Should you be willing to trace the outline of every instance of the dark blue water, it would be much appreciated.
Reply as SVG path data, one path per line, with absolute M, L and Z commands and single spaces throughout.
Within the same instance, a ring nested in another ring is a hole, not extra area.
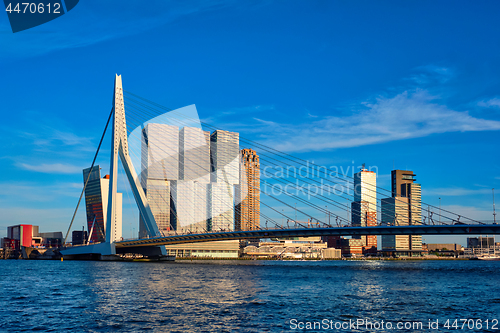
M 500 324 L 496 326 L 497 330 L 491 328 L 491 320 L 500 318 L 500 262 L 464 261 L 399 261 L 395 262 L 365 261 L 282 262 L 270 261 L 226 261 L 162 263 L 140 262 L 108 262 L 0 260 L 0 332 L 34 331 L 133 332 L 148 330 L 159 332 L 295 332 L 300 327 L 318 322 L 324 325 L 308 331 L 335 330 L 335 326 L 359 319 L 375 322 L 423 322 L 423 329 L 416 328 L 405 331 L 430 331 L 427 326 L 429 320 L 438 320 L 440 332 L 459 331 L 496 332 L 500 330 Z M 482 319 L 483 329 L 461 329 L 462 323 L 456 329 L 444 327 L 446 319 Z M 347 332 L 364 331 L 395 332 L 384 327 L 359 327 L 341 330 Z M 489 328 L 484 327 L 487 319 Z

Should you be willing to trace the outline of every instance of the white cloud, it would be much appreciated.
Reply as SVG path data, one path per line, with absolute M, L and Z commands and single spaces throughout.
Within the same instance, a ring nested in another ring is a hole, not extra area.
M 234 116 L 239 116 L 239 117 L 243 116 L 254 115 L 257 113 L 266 112 L 272 112 L 276 109 L 274 105 L 252 105 L 254 106 L 242 107 L 237 107 L 215 112 L 215 111 L 210 112 L 210 110 L 207 111 L 208 114 L 212 114 L 208 117 L 199 120 L 203 123 L 214 125 L 217 123 L 220 126 L 224 119 L 229 117 L 234 118 Z M 223 128 L 230 128 L 228 124 L 225 124 Z
M 500 107 L 500 98 L 498 97 L 496 97 L 488 100 L 484 100 L 477 103 L 478 106 L 485 107 Z
M 38 151 L 48 151 L 52 148 L 59 150 L 64 147 L 70 147 L 73 151 L 77 146 L 79 151 L 86 151 L 95 149 L 92 144 L 92 138 L 81 136 L 69 131 L 64 131 L 46 126 L 41 126 L 37 128 L 37 132 L 21 132 L 17 134 L 20 136 L 32 140 L 33 144 Z
M 406 80 L 412 81 L 421 86 L 421 85 L 436 84 L 434 83 L 441 84 L 445 83 L 455 76 L 454 70 L 448 67 L 433 65 L 426 65 L 424 66 L 420 66 L 414 69 L 419 72 L 412 75 L 408 78 Z
M 438 103 L 438 98 L 429 94 L 426 90 L 418 89 L 411 91 L 405 91 L 393 97 L 378 97 L 374 102 L 361 103 L 364 107 L 352 115 L 345 117 L 328 116 L 309 123 L 294 124 L 278 123 L 264 119 L 254 118 L 260 126 L 249 126 L 252 131 L 261 133 L 264 140 L 261 142 L 276 149 L 289 152 L 314 151 L 361 146 L 405 139 L 423 137 L 433 134 L 451 132 L 479 131 L 500 130 L 500 121 L 482 119 L 473 117 L 466 111 L 455 111 L 450 109 L 445 105 Z
M 83 179 L 81 184 L 77 183 L 66 182 L 47 185 L 47 184 L 31 182 L 6 182 L 0 183 L 0 197 L 3 196 L 2 201 L 4 203 L 9 200 L 13 202 L 19 202 L 23 201 L 34 202 L 45 202 L 63 198 L 74 197 L 79 197 L 81 191 L 83 187 Z
M 254 114 L 260 112 L 272 111 L 276 108 L 272 105 L 254 105 L 256 106 L 244 107 L 234 108 L 221 112 L 222 115 L 232 115 L 237 114 L 235 115 L 248 114 Z
M 41 164 L 35 165 L 24 163 L 18 163 L 17 165 L 23 169 L 43 173 L 66 174 L 72 174 L 81 173 L 84 167 L 73 165 L 60 163 L 48 164 Z

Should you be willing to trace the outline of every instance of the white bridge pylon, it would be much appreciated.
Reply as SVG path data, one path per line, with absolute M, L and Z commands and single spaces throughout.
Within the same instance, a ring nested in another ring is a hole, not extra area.
M 140 183 L 129 155 L 127 132 L 121 75 L 116 75 L 115 79 L 113 103 L 113 121 L 112 144 L 112 151 L 110 165 L 110 176 L 108 206 L 106 225 L 106 243 L 112 243 L 120 240 L 116 238 L 116 228 L 122 226 L 117 226 L 115 222 L 116 203 L 118 167 L 118 155 L 121 161 L 140 213 L 144 220 L 148 236 L 152 237 L 160 235 L 157 225 L 147 200 L 143 189 Z
M 61 251 L 62 255 L 83 255 L 87 254 L 116 255 L 116 248 L 114 242 L 119 241 L 117 238 L 117 229 L 122 227 L 121 223 L 117 225 L 116 216 L 116 208 L 118 165 L 118 156 L 121 161 L 140 213 L 143 219 L 149 237 L 160 236 L 159 230 L 138 177 L 132 163 L 129 155 L 129 151 L 122 84 L 122 80 L 121 75 L 116 75 L 115 78 L 113 102 L 113 124 L 111 146 L 110 177 L 108 196 L 107 216 L 105 230 L 105 242 L 85 246 L 71 247 Z M 166 255 L 165 246 L 159 246 L 156 253 L 162 255 Z

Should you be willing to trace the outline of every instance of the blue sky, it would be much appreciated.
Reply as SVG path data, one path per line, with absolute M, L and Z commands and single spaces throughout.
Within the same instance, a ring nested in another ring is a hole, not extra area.
M 500 158 L 498 152 L 500 121 L 500 26 L 498 19 L 500 4 L 495 1 L 472 2 L 464 1 L 197 1 L 184 2 L 164 1 L 135 2 L 87 0 L 81 2 L 69 13 L 49 23 L 15 34 L 11 32 L 6 14 L 0 14 L 0 71 L 2 80 L 0 138 L 2 143 L 0 171 L 0 236 L 5 235 L 5 226 L 20 223 L 38 224 L 45 231 L 66 230 L 82 186 L 81 170 L 90 164 L 111 106 L 114 73 L 123 74 L 124 89 L 171 108 L 194 104 L 203 120 L 218 127 L 239 132 L 243 136 L 323 165 L 359 165 L 364 162 L 379 169 L 379 186 L 390 188 L 389 174 L 393 167 L 413 170 L 422 186 L 424 202 L 439 205 L 439 196 L 443 207 L 477 219 L 492 220 L 491 188 L 500 188 Z M 106 143 L 98 161 L 104 167 L 108 165 L 109 148 Z M 83 209 L 77 218 L 79 228 L 84 222 Z M 138 228 L 128 221 L 129 229 Z

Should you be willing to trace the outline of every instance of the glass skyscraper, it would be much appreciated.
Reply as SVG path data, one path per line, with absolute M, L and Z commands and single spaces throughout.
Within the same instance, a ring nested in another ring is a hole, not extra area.
M 94 226 L 90 241 L 93 242 L 105 242 L 105 222 L 104 222 L 106 214 L 103 207 L 103 197 L 107 196 L 109 189 L 109 179 L 107 183 L 101 179 L 99 165 L 83 170 L 83 182 L 85 183 L 90 172 L 90 176 L 85 191 L 85 197 L 87 221 L 87 226 L 89 233 L 93 226 Z
M 141 146 L 141 184 L 143 188 L 160 233 L 165 234 L 169 231 L 176 228 L 175 221 L 172 221 L 171 216 L 172 207 L 171 206 L 171 182 L 179 180 L 179 132 L 178 127 L 170 125 L 150 123 L 146 125 L 142 131 Z M 140 215 L 139 237 L 143 238 L 147 236 L 145 225 Z
M 230 231 L 234 230 L 234 185 L 239 184 L 239 165 L 240 161 L 239 142 L 239 134 L 235 132 L 231 132 L 220 130 L 216 130 L 210 135 L 211 182 L 209 186 L 209 194 L 208 207 L 209 219 L 207 225 L 208 231 Z
M 240 172 L 239 165 L 239 137 L 238 133 L 217 130 L 211 134 L 198 128 L 192 127 L 185 127 L 180 130 L 177 126 L 150 123 L 142 130 L 141 161 L 141 183 L 143 187 L 160 232 L 166 234 L 174 230 L 180 232 L 204 232 L 210 230 L 234 230 L 234 186 L 239 183 Z M 146 237 L 146 230 L 141 217 L 140 230 L 140 237 Z
M 206 230 L 207 215 L 208 185 L 210 182 L 210 133 L 199 128 L 191 127 L 183 127 L 179 133 L 179 181 L 172 182 L 172 200 L 174 209 L 172 211 L 172 219 L 176 221 L 177 230 L 182 232 L 191 231 L 195 231 L 200 232 Z
M 106 230 L 107 208 L 109 188 L 109 176 L 101 177 L 99 165 L 83 170 L 83 182 L 85 183 L 90 172 L 90 176 L 85 191 L 85 197 L 87 221 L 87 226 L 90 237 L 90 241 L 94 243 L 99 242 L 104 242 Z M 115 220 L 112 226 L 115 230 L 115 237 L 112 241 L 120 240 L 122 236 L 122 193 L 117 193 L 116 200 Z

